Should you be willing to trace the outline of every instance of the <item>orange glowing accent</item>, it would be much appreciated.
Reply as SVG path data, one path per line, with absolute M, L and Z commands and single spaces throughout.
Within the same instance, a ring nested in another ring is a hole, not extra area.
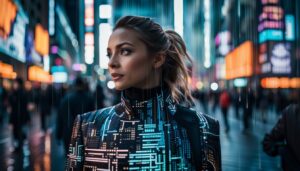
M 39 24 L 37 24 L 35 28 L 35 47 L 36 51 L 42 55 L 48 55 L 49 53 L 49 36 L 48 31 L 43 29 L 43 27 Z
M 11 79 L 15 79 L 17 76 L 17 75 L 13 70 L 13 66 L 5 63 L 2 63 L 0 60 L 0 77 L 5 78 Z
M 290 84 L 291 88 L 300 88 L 300 78 L 293 78 L 290 80 Z
M 29 66 L 28 73 L 28 79 L 31 81 L 43 82 L 47 83 L 51 83 L 52 81 L 52 75 L 51 75 L 47 72 L 45 71 L 41 68 L 37 66 L 31 66 L 30 68 Z
M 281 78 L 273 77 L 266 77 L 268 78 L 263 78 L 261 81 L 261 86 L 264 88 L 300 88 L 300 78 L 296 78 L 280 77 Z
M 85 26 L 93 26 L 94 24 L 94 19 L 92 18 L 86 18 L 84 22 L 85 22 Z
M 242 44 L 235 49 L 231 52 L 225 57 L 226 70 L 225 77 L 227 80 L 241 77 L 248 77 L 252 75 L 253 73 L 253 46 L 252 42 L 248 41 L 246 41 L 246 42 Z
M 94 10 L 93 6 L 88 6 L 90 7 L 85 8 L 85 18 L 94 18 Z
M 17 8 L 15 4 L 10 0 L 0 0 L 0 35 L 2 37 L 5 39 L 7 38 L 10 32 L 12 24 L 15 19 L 17 12 Z

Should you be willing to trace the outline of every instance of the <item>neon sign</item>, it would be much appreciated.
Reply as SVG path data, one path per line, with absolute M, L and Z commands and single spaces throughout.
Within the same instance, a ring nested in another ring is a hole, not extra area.
M 259 33 L 259 43 L 262 43 L 268 40 L 274 40 L 279 41 L 283 40 L 283 31 L 281 30 L 270 29 L 268 30 L 264 30 L 263 32 Z
M 286 15 L 285 18 L 286 34 L 285 38 L 287 39 L 285 40 L 291 41 L 295 40 L 295 20 L 293 15 Z
M 253 73 L 253 62 L 252 64 L 253 58 L 253 43 L 249 41 L 246 41 L 227 55 L 226 55 L 225 59 L 226 67 L 226 71 L 225 75 L 226 79 L 230 79 L 244 77 L 248 77 L 252 75 Z
M 49 53 L 49 36 L 48 31 L 43 29 L 43 28 L 40 24 L 37 24 L 36 28 L 35 26 L 35 47 L 36 51 L 42 55 L 48 55 Z
M 7 38 L 11 30 L 12 22 L 14 21 L 17 14 L 17 7 L 12 1 L 8 0 L 3 0 L 1 1 L 0 10 L 0 36 L 4 38 L 5 39 Z
M 260 50 L 259 54 L 258 61 L 261 66 L 261 73 L 284 74 L 290 74 L 291 72 L 291 47 L 289 43 L 285 43 L 279 42 L 278 43 L 274 42 L 269 42 L 269 46 L 268 50 L 264 50 L 267 45 L 266 43 L 260 45 Z

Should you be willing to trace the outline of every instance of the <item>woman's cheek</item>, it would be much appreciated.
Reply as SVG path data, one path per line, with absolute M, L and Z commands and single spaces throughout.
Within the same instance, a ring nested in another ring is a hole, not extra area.
M 147 63 L 149 63 L 149 61 L 147 61 L 143 58 L 140 57 L 136 58 L 132 58 L 130 62 L 129 60 L 127 67 L 127 71 L 129 71 L 129 70 L 133 72 L 140 72 L 146 69 L 145 66 L 146 68 Z

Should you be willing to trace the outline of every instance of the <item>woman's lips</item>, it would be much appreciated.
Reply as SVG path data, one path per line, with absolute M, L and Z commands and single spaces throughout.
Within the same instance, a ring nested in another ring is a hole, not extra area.
M 112 76 L 112 80 L 115 81 L 121 80 L 120 79 L 124 76 L 122 74 L 112 73 L 111 76 Z

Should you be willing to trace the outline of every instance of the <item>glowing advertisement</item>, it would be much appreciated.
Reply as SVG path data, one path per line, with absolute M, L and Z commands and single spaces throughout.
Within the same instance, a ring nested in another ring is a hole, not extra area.
M 0 73 L 0 77 L 5 78 L 11 79 L 15 79 L 17 77 L 17 73 L 15 71 L 14 73 L 13 66 L 9 64 L 7 64 L 5 63 L 0 61 L 0 69 L 1 67 Z
M 261 79 L 261 86 L 264 88 L 300 88 L 300 78 L 298 77 L 291 77 L 293 78 L 285 77 L 268 77 Z
M 260 33 L 259 34 L 259 43 L 262 43 L 268 41 L 266 40 L 271 40 L 282 41 L 283 39 L 283 32 L 284 31 L 280 30 L 268 29 L 270 30 L 265 30 Z
M 285 38 L 287 41 L 294 41 L 295 39 L 295 20 L 293 15 L 286 15 L 285 18 L 286 33 Z
M 280 5 L 280 1 L 278 0 L 261 0 L 261 12 L 259 16 L 259 23 L 258 27 L 259 37 L 259 43 L 263 43 L 267 41 L 282 41 L 284 38 L 284 26 L 285 28 L 284 21 L 284 11 L 282 7 Z
M 288 9 L 284 9 L 282 5 L 282 1 L 278 0 L 261 0 L 260 8 L 259 23 L 258 27 L 259 35 L 258 37 L 259 43 L 258 66 L 256 69 L 257 74 L 261 74 L 265 76 L 289 76 L 293 74 L 293 46 L 293 42 L 295 39 L 295 20 L 293 15 L 287 14 Z
M 225 60 L 225 77 L 227 80 L 231 79 L 244 77 L 248 77 L 253 75 L 253 44 L 251 41 L 247 41 L 245 42 L 226 55 Z
M 9 35 L 10 34 L 12 25 L 16 17 L 17 11 L 17 7 L 15 3 L 9 0 L 3 0 L 1 1 L 0 10 L 0 37 L 6 40 Z
M 260 47 L 260 52 L 258 61 L 260 66 L 260 73 L 263 74 L 291 74 L 292 70 L 291 63 L 291 55 L 292 57 L 291 50 L 291 45 L 290 43 L 276 42 L 270 42 L 267 44 L 261 44 Z
M 2 20 L 0 24 L 1 30 L 4 30 L 4 34 L 0 35 L 0 50 L 1 52 L 22 62 L 25 62 L 26 58 L 25 39 L 26 27 L 28 23 L 28 18 L 23 11 L 22 8 L 17 8 L 18 10 L 15 16 L 12 12 L 12 11 L 4 15 L 3 7 L 2 6 L 0 10 L 0 14 L 4 19 L 5 20 L 0 19 Z M 10 2 L 8 6 L 8 8 L 13 8 L 14 6 L 15 5 Z
M 41 67 L 35 66 L 30 66 L 28 69 L 28 80 L 33 81 L 49 83 L 53 82 L 52 81 L 52 76 L 48 73 L 50 72 L 44 71 Z

